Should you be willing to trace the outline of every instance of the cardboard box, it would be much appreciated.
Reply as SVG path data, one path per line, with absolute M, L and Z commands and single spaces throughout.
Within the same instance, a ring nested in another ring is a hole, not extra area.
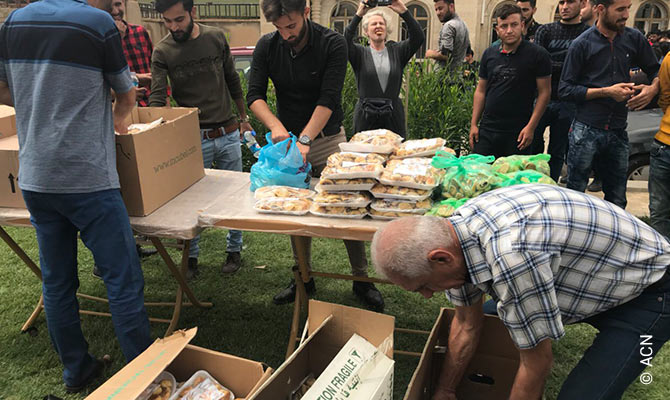
M 205 370 L 220 383 L 232 391 L 237 398 L 246 398 L 256 391 L 259 386 L 268 379 L 272 372 L 270 368 L 265 369 L 261 363 L 214 351 L 188 344 L 197 332 L 197 328 L 193 328 L 186 331 L 178 331 L 166 338 L 157 340 L 146 350 L 88 396 L 86 400 L 134 400 L 164 369 L 173 374 L 178 382 L 184 382 L 199 370 Z
M 391 360 L 393 356 L 393 336 L 395 319 L 391 316 L 350 307 L 310 300 L 309 304 L 308 327 L 308 337 L 298 348 L 257 391 L 249 400 L 288 400 L 311 373 L 315 379 L 323 372 L 333 359 L 354 334 L 358 334 L 383 352 Z M 371 400 L 390 399 L 393 385 L 393 368 L 383 376 L 379 377 L 378 382 L 385 382 L 386 386 L 382 387 L 377 397 L 371 396 Z M 387 392 L 389 397 L 383 397 Z
M 162 117 L 166 122 L 156 127 L 135 134 L 125 135 L 116 135 L 117 166 L 123 199 L 130 216 L 146 216 L 178 195 L 199 180 L 204 177 L 204 171 L 197 108 L 157 108 L 147 107 L 134 109 L 131 114 L 129 123 L 149 123 Z
M 462 400 L 507 400 L 519 365 L 519 352 L 510 337 L 506 327 L 497 317 L 485 315 L 479 345 L 457 389 L 457 399 Z M 424 349 L 418 366 L 409 384 L 404 400 L 430 400 L 439 377 L 447 346 L 450 325 L 455 313 L 454 309 L 443 308 L 432 330 Z
M 19 168 L 18 155 L 19 146 L 16 134 L 16 127 L 15 112 L 14 108 L 6 106 L 0 106 L 0 207 L 26 208 L 21 191 L 18 186 L 18 170 Z

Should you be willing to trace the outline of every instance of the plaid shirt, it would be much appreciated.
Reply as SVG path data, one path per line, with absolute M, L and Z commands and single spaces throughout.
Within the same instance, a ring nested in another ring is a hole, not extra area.
M 579 192 L 548 185 L 522 185 L 491 191 L 469 201 L 450 218 L 463 249 L 470 282 L 460 288 L 447 290 L 447 296 L 455 306 L 471 305 L 487 293 L 497 302 L 498 312 L 517 346 L 522 349 L 532 348 L 547 337 L 556 340 L 564 335 L 564 324 L 573 323 L 615 307 L 636 297 L 647 287 L 661 278 L 670 264 L 670 243 L 649 226 L 613 204 Z
M 138 74 L 145 73 L 150 73 L 151 61 L 151 57 L 153 49 L 151 40 L 149 35 L 145 28 L 139 25 L 130 24 L 123 21 L 127 28 L 127 33 L 122 39 L 122 43 L 124 54 L 130 70 Z M 146 95 L 138 101 L 139 106 L 144 107 L 148 105 L 148 100 L 149 90 L 147 90 Z

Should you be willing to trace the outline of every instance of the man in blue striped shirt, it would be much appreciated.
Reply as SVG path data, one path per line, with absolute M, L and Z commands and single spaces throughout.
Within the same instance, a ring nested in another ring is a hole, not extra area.
M 105 283 L 116 334 L 126 359 L 131 360 L 150 345 L 150 331 L 143 298 L 143 278 L 127 213 L 120 195 L 116 162 L 114 129 L 122 133 L 127 131 L 126 119 L 135 102 L 133 86 L 115 23 L 108 13 L 92 7 L 82 0 L 42 0 L 15 11 L 9 16 L 0 30 L 0 102 L 15 106 L 19 148 L 19 184 L 37 234 L 43 280 L 44 306 L 51 340 L 64 366 L 63 378 L 67 392 L 78 392 L 102 372 L 103 363 L 88 353 L 88 345 L 81 331 L 76 294 L 79 282 L 77 275 L 77 234 L 92 252 Z M 112 91 L 116 91 L 116 104 L 112 110 Z
M 434 399 L 453 399 L 455 389 L 477 346 L 482 319 L 482 299 L 484 294 L 491 295 L 497 306 L 497 312 L 520 351 L 520 366 L 510 395 L 511 399 L 540 399 L 552 362 L 551 341 L 560 339 L 565 333 L 565 325 L 578 322 L 587 322 L 600 331 L 593 343 L 562 386 L 558 399 L 613 399 L 619 397 L 644 368 L 639 351 L 640 335 L 653 335 L 653 355 L 670 337 L 670 243 L 646 224 L 611 203 L 572 190 L 546 185 L 523 185 L 491 191 L 469 201 L 450 218 L 418 217 L 395 220 L 376 233 L 372 246 L 372 257 L 378 271 L 403 288 L 420 293 L 429 299 L 435 291 L 444 291 L 457 309 L 448 344 L 450 349 Z

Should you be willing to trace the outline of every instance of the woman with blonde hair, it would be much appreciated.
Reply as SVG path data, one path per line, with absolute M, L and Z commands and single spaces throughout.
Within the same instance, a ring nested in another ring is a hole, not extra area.
M 345 36 L 348 46 L 348 57 L 356 76 L 359 98 L 354 111 L 354 131 L 386 128 L 405 137 L 405 114 L 399 95 L 402 83 L 403 69 L 426 39 L 419 24 L 411 15 L 401 0 L 392 0 L 388 8 L 399 14 L 407 25 L 409 35 L 408 39 L 399 42 L 387 41 L 387 37 L 390 32 L 388 19 L 380 9 L 372 10 L 370 6 L 373 0 L 361 2 L 355 15 L 345 31 Z M 363 33 L 369 40 L 369 46 L 365 47 L 353 42 L 361 19 L 363 23 Z

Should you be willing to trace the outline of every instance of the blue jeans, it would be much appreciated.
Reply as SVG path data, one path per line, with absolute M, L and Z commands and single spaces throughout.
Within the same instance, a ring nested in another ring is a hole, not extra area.
M 651 224 L 656 230 L 670 240 L 670 148 L 666 145 L 653 141 L 650 153 L 650 166 L 648 187 L 650 198 L 650 203 L 649 207 L 650 211 Z
M 567 188 L 582 192 L 586 189 L 592 166 L 597 175 L 601 178 L 605 200 L 625 209 L 627 203 L 626 196 L 626 190 L 629 149 L 628 137 L 626 130 L 603 130 L 589 126 L 575 120 L 572 124 L 569 134 L 568 167 L 568 177 Z
M 534 137 L 531 149 L 531 154 L 539 154 L 544 152 L 544 131 L 548 125 L 550 128 L 550 139 L 548 149 L 548 153 L 552 156 L 549 162 L 551 178 L 557 181 L 560 176 L 565 159 L 568 147 L 568 134 L 575 112 L 575 103 L 556 101 L 551 101 L 548 105 L 534 133 Z
M 630 384 L 639 377 L 646 366 L 642 361 L 656 355 L 665 342 L 670 341 L 670 279 L 663 284 L 650 287 L 639 296 L 628 302 L 582 321 L 593 326 L 599 331 L 591 345 L 563 384 L 557 400 L 587 399 L 592 400 L 619 399 Z M 653 374 L 653 366 L 647 371 Z M 642 335 L 649 335 L 649 339 Z
M 212 140 L 206 139 L 201 140 L 204 165 L 205 168 L 213 168 L 221 170 L 242 171 L 242 157 L 240 135 L 239 130 L 235 131 Z M 240 252 L 243 245 L 242 232 L 237 230 L 229 230 L 227 237 L 227 252 Z M 199 246 L 200 234 L 190 242 L 189 257 L 194 258 L 198 258 L 199 254 Z
M 91 372 L 94 360 L 88 352 L 88 344 L 82 333 L 76 294 L 79 284 L 77 266 L 77 232 L 85 245 L 90 250 L 105 282 L 115 332 L 126 360 L 131 361 L 151 344 L 149 321 L 144 305 L 144 280 L 129 219 L 119 189 L 81 194 L 52 194 L 23 191 L 24 200 L 31 215 L 31 221 L 36 230 L 43 281 L 44 306 L 50 337 L 64 367 L 63 379 L 67 385 L 75 386 L 81 384 Z

